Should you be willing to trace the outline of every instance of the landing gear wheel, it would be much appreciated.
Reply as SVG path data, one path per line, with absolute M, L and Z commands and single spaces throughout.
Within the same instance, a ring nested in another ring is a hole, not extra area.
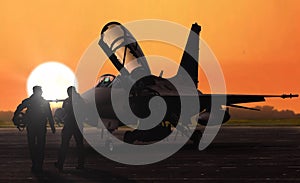
M 129 131 L 126 131 L 123 138 L 123 141 L 130 144 L 133 144 L 136 139 L 135 140 L 133 132 Z
M 105 145 L 105 149 L 106 149 L 111 152 L 114 150 L 113 142 L 110 140 L 106 140 Z
M 190 138 L 190 139 L 193 143 L 193 147 L 196 148 L 198 147 L 200 140 L 202 136 L 202 132 L 199 130 L 195 130 Z

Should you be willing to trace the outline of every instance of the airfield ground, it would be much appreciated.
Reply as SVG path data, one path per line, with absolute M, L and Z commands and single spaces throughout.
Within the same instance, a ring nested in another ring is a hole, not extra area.
M 136 166 L 120 164 L 106 158 L 99 154 L 86 144 L 85 148 L 86 154 L 86 169 L 81 171 L 75 169 L 76 161 L 75 145 L 73 139 L 69 152 L 64 173 L 58 173 L 53 164 L 56 160 L 58 148 L 60 143 L 60 130 L 54 135 L 48 132 L 44 169 L 44 173 L 40 175 L 36 175 L 30 172 L 30 163 L 26 139 L 26 132 L 19 132 L 14 128 L 0 128 L 0 182 L 254 182 L 300 182 L 300 126 L 290 126 L 286 127 L 278 126 L 273 127 L 261 126 L 252 127 L 246 126 L 223 126 L 214 141 L 208 148 L 203 151 L 198 151 L 193 149 L 188 145 L 170 157 L 158 163 L 147 165 Z

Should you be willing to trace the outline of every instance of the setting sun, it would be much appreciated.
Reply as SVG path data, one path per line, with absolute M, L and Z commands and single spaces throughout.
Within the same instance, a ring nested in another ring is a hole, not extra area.
M 32 87 L 36 85 L 38 85 L 42 87 L 43 91 L 43 97 L 48 100 L 63 99 L 67 98 L 67 93 L 66 91 L 69 86 L 73 86 L 77 87 L 77 84 L 75 76 L 72 70 L 65 65 L 61 63 L 57 62 L 47 62 L 39 65 L 32 71 L 27 80 L 27 91 L 28 95 L 32 95 Z
M 299 21 L 300 1 L 294 0 L 277 1 L 273 0 L 245 0 L 241 1 L 235 0 L 221 0 L 215 1 L 197 0 L 177 1 L 171 2 L 158 0 L 148 1 L 132 1 L 128 3 L 118 0 L 105 3 L 101 1 L 90 1 L 86 2 L 76 1 L 18 1 L 19 2 L 3 0 L 0 3 L 0 14 L 1 20 L 0 39 L 2 44 L 0 49 L 1 61 L 0 71 L 1 75 L 0 85 L 6 89 L 0 90 L 0 110 L 12 110 L 18 105 L 19 101 L 27 97 L 27 90 L 31 91 L 31 87 L 26 87 L 28 77 L 34 68 L 48 60 L 56 60 L 64 64 L 75 72 L 81 57 L 92 41 L 99 38 L 99 34 L 103 25 L 110 21 L 117 21 L 124 24 L 133 21 L 147 19 L 160 19 L 175 22 L 188 28 L 195 22 L 202 26 L 201 36 L 207 43 L 218 59 L 223 71 L 228 93 L 267 94 L 300 93 L 299 79 L 300 75 L 299 69 L 300 29 Z M 145 43 L 142 48 L 146 56 L 153 54 L 167 57 L 173 60 L 180 60 L 181 54 L 174 52 L 162 45 L 152 45 Z M 300 112 L 300 98 L 292 100 L 269 100 L 265 103 L 259 103 L 254 105 L 270 105 L 279 110 L 291 109 L 298 113 Z M 205 93 L 209 93 L 209 87 L 204 78 L 203 73 L 199 73 L 200 89 Z M 46 96 L 48 90 L 55 95 L 56 89 L 52 88 L 48 89 L 44 88 L 44 98 L 57 99 L 59 96 Z M 98 62 L 96 58 L 89 58 L 89 63 Z M 103 73 L 110 73 L 114 69 L 103 70 Z M 80 83 L 79 93 L 85 92 Z M 102 49 L 98 47 L 94 52 L 101 53 Z M 105 64 L 110 67 L 111 63 Z M 50 72 L 49 77 L 54 74 Z M 169 31 L 170 34 L 176 32 Z M 95 78 L 91 78 L 93 83 Z

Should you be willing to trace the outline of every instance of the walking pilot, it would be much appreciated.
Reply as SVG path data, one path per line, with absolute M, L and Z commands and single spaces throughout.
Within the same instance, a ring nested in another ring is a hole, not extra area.
M 62 108 L 63 108 L 64 113 L 65 113 L 63 118 L 64 124 L 64 126 L 62 130 L 62 137 L 61 135 L 62 140 L 58 155 L 58 160 L 55 164 L 55 166 L 60 172 L 61 170 L 62 172 L 70 140 L 73 135 L 76 142 L 78 158 L 78 164 L 77 169 L 83 169 L 84 167 L 84 153 L 83 136 L 81 132 L 83 128 L 83 126 L 76 122 L 75 114 L 74 113 L 73 109 L 73 105 L 82 105 L 84 104 L 83 100 L 80 95 L 76 92 L 76 90 L 74 86 L 70 86 L 67 90 L 68 98 L 64 100 Z
M 28 144 L 30 153 L 30 157 L 32 161 L 31 171 L 35 173 L 41 173 L 43 170 L 44 153 L 46 137 L 46 130 L 47 132 L 46 125 L 48 120 L 53 134 L 55 133 L 54 121 L 52 115 L 50 107 L 49 102 L 45 100 L 42 96 L 43 92 L 41 86 L 33 86 L 33 94 L 28 98 L 22 101 L 22 102 L 17 108 L 14 114 L 15 119 L 25 108 L 27 113 L 25 113 L 27 120 L 28 118 L 28 123 L 26 127 L 27 133 Z

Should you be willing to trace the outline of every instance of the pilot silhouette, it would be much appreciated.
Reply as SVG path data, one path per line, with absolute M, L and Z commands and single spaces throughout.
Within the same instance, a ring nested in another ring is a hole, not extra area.
M 62 140 L 60 148 L 58 154 L 58 160 L 59 161 L 55 162 L 55 167 L 60 171 L 62 171 L 68 148 L 71 137 L 74 136 L 76 142 L 78 157 L 78 164 L 77 169 L 83 169 L 84 167 L 84 153 L 83 136 L 80 130 L 82 130 L 83 126 L 78 124 L 76 121 L 75 116 L 73 109 L 73 105 L 82 105 L 84 104 L 83 100 L 79 94 L 76 91 L 75 87 L 71 86 L 67 88 L 68 98 L 64 100 L 62 108 L 63 108 L 65 113 L 63 118 L 64 124 L 64 126 L 62 130 Z
M 26 125 L 28 143 L 32 164 L 31 171 L 35 173 L 41 173 L 43 170 L 44 153 L 46 137 L 46 130 L 47 132 L 46 125 L 48 119 L 53 135 L 55 132 L 54 121 L 52 115 L 49 103 L 42 96 L 43 92 L 41 86 L 33 86 L 33 94 L 28 98 L 22 101 L 22 102 L 17 108 L 14 114 L 14 117 L 18 116 L 26 107 L 26 116 L 29 120 L 27 126 Z

